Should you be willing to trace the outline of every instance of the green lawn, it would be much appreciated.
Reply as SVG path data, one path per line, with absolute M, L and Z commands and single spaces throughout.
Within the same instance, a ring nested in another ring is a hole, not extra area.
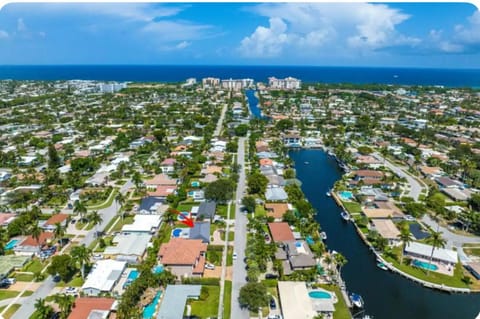
M 106 208 L 110 206 L 111 206 L 112 203 L 115 197 L 119 190 L 119 188 L 118 187 L 114 187 L 108 198 L 105 202 L 101 203 L 98 205 L 93 205 L 87 206 L 87 209 L 92 210 L 98 210 Z
M 74 277 L 71 281 L 66 284 L 66 286 L 79 287 L 80 287 L 84 284 L 84 280 L 80 277 L 82 276 L 77 276 L 79 277 Z
M 234 232 L 230 231 L 229 232 L 228 237 L 228 241 L 234 241 Z M 225 241 L 225 232 L 221 232 L 220 235 L 221 240 Z
M 348 202 L 342 201 L 342 203 L 347 211 L 351 214 L 357 214 L 362 212 L 361 206 L 359 203 L 355 202 Z
M 217 205 L 216 212 L 216 214 L 226 219 L 228 214 L 228 205 L 222 204 L 221 205 Z M 230 219 L 234 219 L 235 217 L 235 208 L 236 208 L 235 204 L 231 204 L 230 211 Z
M 181 212 L 190 212 L 192 208 L 194 205 L 194 203 L 187 203 L 183 202 L 178 205 L 177 210 Z
M 456 265 L 453 276 L 449 276 L 432 271 L 427 275 L 427 271 L 417 267 L 413 267 L 405 264 L 401 264 L 397 261 L 390 257 L 384 257 L 387 261 L 391 263 L 397 268 L 404 272 L 417 278 L 425 281 L 437 284 L 443 284 L 447 286 L 461 288 L 469 288 L 462 280 L 464 273 L 462 265 L 459 263 Z
M 17 281 L 28 282 L 32 281 L 34 278 L 34 276 L 30 274 L 18 274 L 18 273 L 14 276 Z
M 9 309 L 3 314 L 3 318 L 6 319 L 8 319 L 12 317 L 13 315 L 21 306 L 20 304 L 12 304 Z M 8 306 L 3 306 L 1 307 L 0 308 L 0 312 L 1 312 Z
M 265 208 L 261 205 L 257 205 L 255 209 L 255 214 L 253 215 L 257 218 L 266 217 L 266 213 Z
M 232 282 L 228 280 L 225 280 L 224 285 L 224 298 L 223 303 L 224 307 L 223 318 L 225 319 L 229 319 L 231 315 L 231 296 L 232 286 Z
M 16 297 L 20 292 L 18 291 L 0 290 L 0 300 L 8 299 Z
M 25 297 L 30 296 L 33 294 L 33 291 L 29 290 L 24 291 L 21 295 L 21 297 Z
M 463 247 L 466 254 L 480 257 L 480 244 L 464 244 Z
M 123 218 L 119 217 L 120 218 L 118 222 L 115 225 L 112 230 L 113 232 L 120 231 L 121 231 L 122 227 L 127 224 L 132 224 L 134 220 L 134 217 L 132 216 L 125 216 L 125 218 L 121 219 Z
M 332 285 L 328 285 L 322 284 L 321 287 L 327 290 L 334 292 L 336 294 L 338 301 L 335 305 L 335 311 L 333 315 L 334 319 L 349 319 L 352 317 L 348 308 L 342 295 L 339 287 Z
M 232 266 L 233 264 L 233 247 L 229 246 L 227 252 L 227 261 L 226 266 Z
M 111 219 L 111 220 L 106 226 L 104 230 L 105 231 L 109 231 L 112 226 L 120 217 L 121 216 L 115 216 L 115 217 Z
M 209 317 L 216 317 L 218 313 L 218 308 L 220 288 L 219 286 L 209 286 L 205 285 L 201 287 L 203 291 L 204 289 L 207 293 L 205 295 L 203 301 L 202 299 L 190 301 L 191 309 L 191 316 L 197 316 L 200 318 L 205 319 Z
M 22 271 L 26 272 L 30 272 L 34 273 L 36 272 L 40 272 L 43 268 L 44 267 L 40 260 L 36 259 L 34 259 L 26 265 Z
M 162 225 L 159 231 L 159 235 L 160 243 L 165 243 L 169 242 L 171 234 L 172 228 L 171 226 L 166 223 L 162 223 Z

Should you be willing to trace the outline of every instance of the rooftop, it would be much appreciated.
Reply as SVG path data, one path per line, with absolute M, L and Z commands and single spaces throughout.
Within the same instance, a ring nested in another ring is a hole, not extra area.
M 291 229 L 290 228 L 289 224 L 285 222 L 277 222 L 273 223 L 268 223 L 268 225 L 273 241 L 278 242 L 290 241 L 294 241 L 295 239 Z

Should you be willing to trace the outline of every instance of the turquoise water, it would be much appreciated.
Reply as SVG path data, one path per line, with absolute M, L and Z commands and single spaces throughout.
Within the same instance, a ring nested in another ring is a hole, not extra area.
M 314 242 L 311 236 L 309 234 L 306 238 L 306 241 L 309 245 L 313 245 L 314 243 Z
M 192 187 L 199 187 L 200 186 L 200 182 L 196 181 L 193 181 L 191 184 Z
M 132 281 L 138 278 L 139 274 L 140 273 L 136 270 L 133 270 L 128 274 L 127 281 Z
M 194 196 L 195 192 L 194 194 L 194 191 L 189 191 L 188 194 L 188 196 Z
M 331 294 L 327 292 L 319 290 L 315 290 L 308 293 L 311 298 L 318 299 L 329 299 L 331 298 Z
M 422 268 L 426 270 L 429 270 L 434 271 L 438 270 L 438 266 L 425 262 L 418 260 L 416 260 L 416 259 L 412 261 L 412 264 L 417 267 Z
M 144 308 L 143 313 L 143 319 L 149 319 L 153 318 L 155 311 L 161 295 L 161 291 L 159 291 L 156 295 L 152 302 L 147 306 Z
M 164 271 L 164 266 L 162 265 L 158 265 L 154 267 L 153 272 L 154 273 L 156 274 L 161 273 Z
M 341 191 L 340 193 L 339 191 L 339 196 L 340 196 L 342 200 L 346 200 L 347 201 L 353 199 L 353 193 L 349 191 Z
M 9 241 L 6 245 L 4 249 L 6 250 L 10 250 L 14 248 L 20 240 L 16 239 L 13 239 Z

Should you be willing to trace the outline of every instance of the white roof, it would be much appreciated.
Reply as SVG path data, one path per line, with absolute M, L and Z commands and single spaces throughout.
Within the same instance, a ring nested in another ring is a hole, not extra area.
M 408 253 L 419 255 L 429 258 L 432 252 L 432 246 L 430 245 L 420 243 L 416 242 L 411 242 L 406 246 L 405 251 Z M 457 252 L 449 249 L 441 248 L 435 248 L 433 255 L 433 258 L 438 260 L 445 261 L 451 263 L 458 263 L 458 256 Z
M 105 248 L 104 254 L 109 255 L 131 255 L 142 256 L 152 236 L 150 234 L 140 233 L 134 233 L 128 235 L 122 234 L 118 235 L 113 238 L 113 242 L 117 246 L 110 246 Z
M 81 289 L 86 289 L 91 288 L 96 289 L 102 291 L 111 291 L 111 290 L 119 278 L 126 267 L 126 262 L 107 259 L 96 262 L 96 266 L 90 273 L 87 277 L 87 279 Z
M 134 216 L 134 222 L 131 224 L 127 224 L 122 227 L 122 232 L 150 232 L 154 227 L 157 228 L 159 227 L 161 220 L 161 216 L 157 215 L 152 215 L 138 214 Z
M 308 294 L 308 291 L 305 282 L 278 281 L 278 286 L 280 298 L 280 302 L 282 306 L 283 319 L 312 319 L 317 313 L 313 310 L 312 302 Z

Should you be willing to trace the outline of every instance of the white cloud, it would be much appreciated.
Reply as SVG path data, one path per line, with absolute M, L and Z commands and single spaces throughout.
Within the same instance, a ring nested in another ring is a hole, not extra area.
M 9 37 L 9 36 L 8 32 L 4 31 L 5 30 L 0 30 L 0 39 L 5 39 Z
M 212 26 L 207 25 L 195 24 L 184 21 L 160 20 L 161 21 L 151 22 L 144 26 L 140 31 L 153 37 L 153 40 L 161 42 L 170 42 L 198 40 L 208 36 Z
M 190 47 L 191 42 L 185 41 L 183 41 L 179 43 L 176 46 L 176 48 L 182 50 L 180 49 L 184 49 L 188 47 L 189 45 Z
M 245 56 L 266 57 L 270 57 L 278 55 L 282 50 L 284 45 L 289 42 L 288 35 L 284 32 L 287 31 L 287 26 L 281 18 L 269 18 L 269 27 L 260 26 L 249 36 L 242 40 L 240 50 Z
M 318 49 L 327 48 L 332 51 L 345 53 L 351 49 L 357 49 L 365 51 L 372 51 L 398 45 L 417 45 L 420 41 L 419 39 L 408 37 L 399 33 L 396 27 L 410 17 L 396 9 L 391 8 L 386 5 L 362 3 L 339 4 L 327 3 L 287 3 L 283 4 L 266 4 L 257 6 L 254 11 L 263 16 L 269 17 L 270 26 L 258 26 L 254 32 L 242 40 L 240 46 L 240 51 L 249 56 L 265 56 L 265 52 L 272 56 L 277 56 L 288 50 L 298 50 L 305 54 L 317 54 Z M 272 19 L 282 22 L 283 29 L 272 23 Z

